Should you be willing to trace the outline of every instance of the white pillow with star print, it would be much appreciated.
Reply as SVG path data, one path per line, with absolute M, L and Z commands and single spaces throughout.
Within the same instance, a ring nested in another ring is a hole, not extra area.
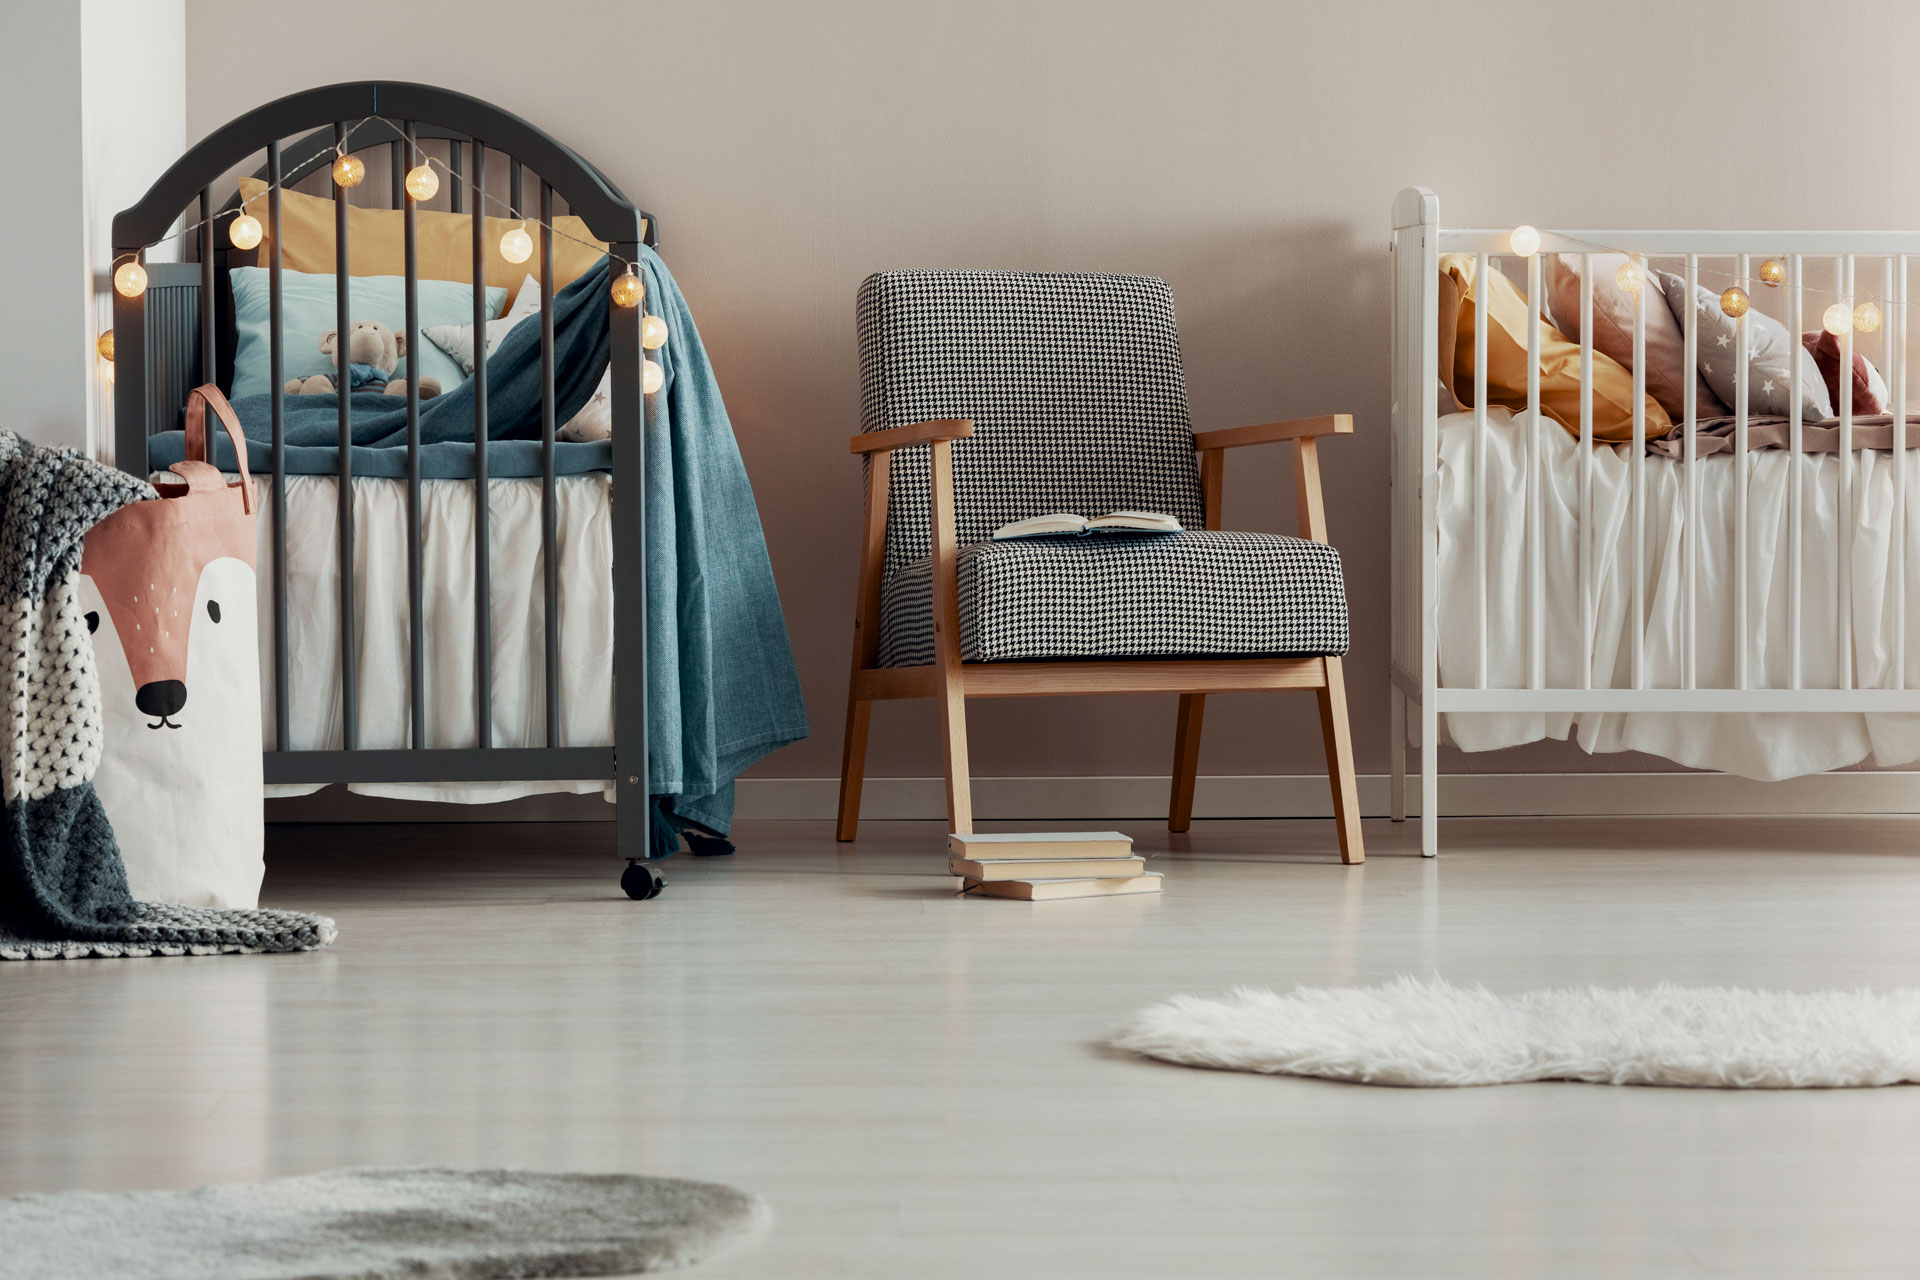
M 1834 417 L 1831 401 L 1815 359 L 1781 323 L 1753 308 L 1747 312 L 1748 352 L 1748 406 L 1750 415 L 1784 417 L 1791 415 L 1791 362 L 1801 361 L 1801 421 L 1816 422 Z M 1686 280 L 1672 273 L 1655 271 L 1648 274 L 1658 285 L 1676 322 L 1684 326 L 1689 305 L 1698 317 L 1697 360 L 1699 375 L 1726 406 L 1734 405 L 1739 352 L 1739 322 L 1721 311 L 1718 294 L 1701 285 L 1689 300 Z

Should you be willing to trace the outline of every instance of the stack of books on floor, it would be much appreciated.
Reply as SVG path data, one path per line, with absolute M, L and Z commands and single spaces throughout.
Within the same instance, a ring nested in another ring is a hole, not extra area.
M 1131 838 L 1117 831 L 1095 832 L 949 834 L 949 872 L 964 880 L 963 894 L 1035 901 L 1155 893 L 1161 892 L 1161 874 L 1145 872 L 1143 859 L 1133 853 Z

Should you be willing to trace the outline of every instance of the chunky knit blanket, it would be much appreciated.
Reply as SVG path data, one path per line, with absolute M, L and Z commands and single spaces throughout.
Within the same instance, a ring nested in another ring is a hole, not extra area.
M 5 643 L 6 713 L 0 777 L 4 798 L 4 849 L 0 851 L 0 959 L 310 950 L 328 944 L 336 934 L 331 919 L 287 911 L 203 909 L 135 902 L 109 821 L 91 784 L 104 747 L 101 698 L 90 637 L 79 603 L 77 584 L 84 535 L 95 523 L 130 502 L 156 496 L 150 485 L 67 450 L 40 449 L 12 433 L 0 429 L 0 639 Z

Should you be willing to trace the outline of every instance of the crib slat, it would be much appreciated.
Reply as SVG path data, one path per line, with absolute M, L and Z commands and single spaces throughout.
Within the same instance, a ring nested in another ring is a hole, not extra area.
M 453 180 L 449 184 L 449 210 L 456 214 L 464 212 L 465 186 L 463 178 L 463 146 L 458 140 L 448 140 L 448 169 Z
M 1909 328 L 1908 319 L 1908 256 L 1900 255 L 1898 261 L 1893 297 L 1892 315 L 1898 319 L 1898 339 L 1889 338 L 1892 369 L 1893 425 L 1892 461 L 1894 472 L 1892 567 L 1892 608 L 1894 624 L 1892 682 L 1895 689 L 1907 689 L 1906 577 L 1907 573 L 1907 505 L 1906 456 Z
M 616 854 L 625 858 L 646 856 L 650 781 L 648 742 L 646 540 L 646 403 L 641 384 L 643 353 L 640 335 L 641 307 L 616 307 L 609 296 L 600 304 L 609 307 L 610 374 L 613 463 L 612 490 L 612 574 L 619 587 L 614 603 L 614 722 L 617 795 L 640 802 L 620 805 L 616 823 Z M 639 262 L 640 243 L 616 240 L 609 245 L 616 272 L 621 261 Z
M 390 203 L 391 209 L 403 210 L 405 202 L 403 148 L 401 140 L 397 140 L 389 144 Z
M 524 217 L 523 190 L 523 166 L 521 160 L 509 158 L 509 212 L 515 217 Z
M 541 241 L 540 301 L 541 305 L 542 377 L 542 542 L 546 717 L 546 744 L 551 747 L 559 747 L 560 652 L 558 622 L 557 516 L 555 470 L 556 397 L 555 380 L 555 325 L 553 307 L 553 246 L 552 242 L 553 194 L 551 185 L 542 180 L 540 197 Z
M 348 224 L 348 188 L 334 185 L 336 250 L 336 389 L 338 432 L 338 459 L 337 470 L 341 668 L 342 748 L 350 751 L 357 748 L 356 664 L 354 650 L 355 620 L 353 500 L 351 459 L 350 354 L 349 334 L 351 329 Z M 343 148 L 348 134 L 343 123 L 335 123 L 335 145 Z
M 403 213 L 405 316 L 408 349 L 407 434 L 407 545 L 408 565 L 410 746 L 415 750 L 425 750 L 424 606 L 419 405 L 419 360 L 410 355 L 419 351 L 418 308 L 417 221 L 416 201 L 402 190 Z M 403 131 L 411 156 L 416 134 L 414 122 L 407 121 Z
M 1644 664 L 1645 594 L 1645 526 L 1644 457 L 1646 441 L 1645 402 L 1645 334 L 1646 296 L 1651 283 L 1643 260 L 1641 266 L 1641 286 L 1635 294 L 1633 349 L 1634 361 L 1632 385 L 1632 453 L 1630 458 L 1633 568 L 1631 636 L 1631 687 L 1646 688 Z
M 1700 537 L 1699 488 L 1697 449 L 1698 410 L 1697 386 L 1699 309 L 1697 303 L 1698 277 L 1698 254 L 1686 255 L 1686 295 L 1690 301 L 1684 320 L 1684 350 L 1683 369 L 1688 375 L 1683 386 L 1684 440 L 1683 489 L 1685 496 L 1684 553 L 1684 683 L 1687 690 L 1697 688 L 1698 613 L 1697 604 L 1697 573 Z
M 1475 272 L 1476 315 L 1474 362 L 1475 430 L 1472 513 L 1474 538 L 1477 632 L 1477 688 L 1488 688 L 1489 670 L 1487 572 L 1487 537 L 1485 511 L 1486 482 L 1485 478 L 1488 435 L 1488 330 L 1489 259 L 1486 253 L 1476 255 Z
M 1836 585 L 1838 589 L 1837 626 L 1837 687 L 1844 690 L 1853 688 L 1852 567 L 1854 504 L 1852 433 L 1853 403 L 1851 376 L 1842 376 L 1836 379 L 1839 387 L 1839 487 Z M 1855 255 L 1848 254 L 1843 257 L 1842 296 L 1850 312 L 1855 305 Z M 1853 328 L 1850 317 L 1840 341 L 1839 369 L 1851 373 L 1853 358 Z
M 275 689 L 275 750 L 290 750 L 290 695 L 288 687 L 288 608 L 286 584 L 286 469 L 284 427 L 284 391 L 283 276 L 281 221 L 281 154 L 277 139 L 267 146 L 268 194 L 268 220 L 271 237 L 269 269 L 269 376 L 271 401 L 272 499 L 271 527 L 273 572 L 271 585 L 273 622 Z
M 1802 397 L 1804 392 L 1801 360 L 1795 358 L 1790 361 L 1789 388 L 1790 403 L 1789 536 L 1790 684 L 1793 689 L 1803 688 L 1803 475 L 1808 463 L 1802 452 Z M 1800 254 L 1789 256 L 1789 303 L 1792 333 L 1804 333 L 1803 259 Z
M 473 140 L 472 177 L 475 193 L 472 214 L 472 273 L 474 341 L 473 389 L 475 538 L 475 671 L 477 747 L 491 747 L 490 525 L 488 458 L 488 409 L 485 338 L 489 317 L 486 297 L 487 255 L 484 180 L 485 145 L 477 137 Z
M 1528 687 L 1544 688 L 1544 578 L 1541 539 L 1543 499 L 1541 469 L 1543 463 L 1540 433 L 1541 260 L 1537 253 L 1527 257 L 1528 344 L 1527 387 L 1528 420 L 1526 434 L 1525 526 L 1527 542 L 1528 612 Z
M 1593 465 L 1593 296 L 1593 255 L 1589 252 L 1581 255 L 1580 436 L 1580 512 L 1578 558 L 1581 600 L 1581 672 L 1583 689 L 1592 689 L 1595 616 L 1595 589 L 1592 560 L 1593 526 L 1592 499 Z
M 1736 319 L 1735 428 L 1734 471 L 1735 499 L 1735 619 L 1734 634 L 1735 656 L 1735 687 L 1744 691 L 1750 684 L 1749 661 L 1753 628 L 1749 613 L 1748 570 L 1749 557 L 1748 456 L 1749 379 L 1750 343 L 1748 332 L 1749 316 L 1745 312 Z M 1746 253 L 1738 256 L 1738 282 L 1743 289 L 1747 287 L 1750 259 Z
M 212 191 L 203 187 L 199 199 L 200 226 L 198 232 L 201 302 L 199 310 L 201 365 L 200 383 L 211 383 L 217 380 L 215 317 L 214 301 L 216 285 Z M 208 459 L 217 462 L 218 454 L 209 426 Z

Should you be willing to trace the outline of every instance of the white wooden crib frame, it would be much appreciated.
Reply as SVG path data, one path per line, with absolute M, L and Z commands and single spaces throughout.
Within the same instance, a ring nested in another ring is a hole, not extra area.
M 1429 857 L 1438 853 L 1439 784 L 1436 746 L 1441 712 L 1920 712 L 1920 689 L 1909 688 L 1904 616 L 1905 538 L 1895 537 L 1891 592 L 1896 658 L 1892 688 L 1855 687 L 1849 611 L 1837 618 L 1840 656 L 1830 687 L 1807 687 L 1802 673 L 1802 546 L 1805 515 L 1799 467 L 1792 470 L 1789 491 L 1790 688 L 1754 687 L 1747 644 L 1737 647 L 1733 687 L 1704 687 L 1696 681 L 1698 623 L 1695 573 L 1700 539 L 1694 382 L 1687 381 L 1682 494 L 1685 507 L 1684 684 L 1678 688 L 1650 687 L 1643 654 L 1646 612 L 1644 359 L 1646 288 L 1639 290 L 1634 337 L 1634 449 L 1629 463 L 1634 615 L 1643 623 L 1631 632 L 1631 687 L 1594 687 L 1592 653 L 1596 594 L 1589 539 L 1580 539 L 1579 568 L 1585 655 L 1581 688 L 1551 687 L 1546 682 L 1539 431 L 1527 434 L 1525 494 L 1527 682 L 1523 687 L 1491 687 L 1488 682 L 1486 548 L 1487 289 L 1476 289 L 1474 539 L 1480 644 L 1478 680 L 1468 687 L 1439 683 L 1438 370 L 1438 258 L 1442 252 L 1474 253 L 1479 274 L 1512 253 L 1510 228 L 1442 227 L 1435 193 L 1417 186 L 1400 192 L 1393 209 L 1391 533 L 1391 815 L 1404 821 L 1411 703 L 1419 714 L 1421 851 Z M 1883 261 L 1883 370 L 1894 406 L 1907 404 L 1907 278 L 1909 257 L 1920 257 L 1920 232 L 1541 231 L 1539 252 L 1528 259 L 1529 347 L 1527 402 L 1539 426 L 1541 254 L 1626 250 L 1637 255 L 1684 258 L 1688 284 L 1697 285 L 1701 258 L 1734 260 L 1744 285 L 1752 258 L 1773 257 L 1787 264 L 1787 299 L 1796 334 L 1804 329 L 1803 257 L 1834 259 L 1845 300 L 1851 305 L 1857 257 Z M 1590 524 L 1592 509 L 1592 270 L 1582 271 L 1581 406 L 1581 523 Z M 1735 612 L 1748 619 L 1747 567 L 1751 531 L 1744 485 L 1736 490 Z M 1738 360 L 1733 460 L 1739 475 L 1749 475 L 1747 366 Z M 1893 432 L 1895 528 L 1905 523 L 1905 430 Z M 1842 379 L 1838 412 L 1841 453 L 1852 455 L 1852 380 Z M 1841 533 L 1839 600 L 1849 601 L 1850 523 Z M 1684 327 L 1686 366 L 1695 366 L 1699 320 L 1690 308 Z M 1793 361 L 1792 447 L 1800 442 L 1800 362 Z M 1840 511 L 1851 520 L 1852 468 L 1841 468 Z M 1841 368 L 1852 367 L 1852 329 L 1841 338 Z M 1744 350 L 1747 317 L 1738 320 Z

